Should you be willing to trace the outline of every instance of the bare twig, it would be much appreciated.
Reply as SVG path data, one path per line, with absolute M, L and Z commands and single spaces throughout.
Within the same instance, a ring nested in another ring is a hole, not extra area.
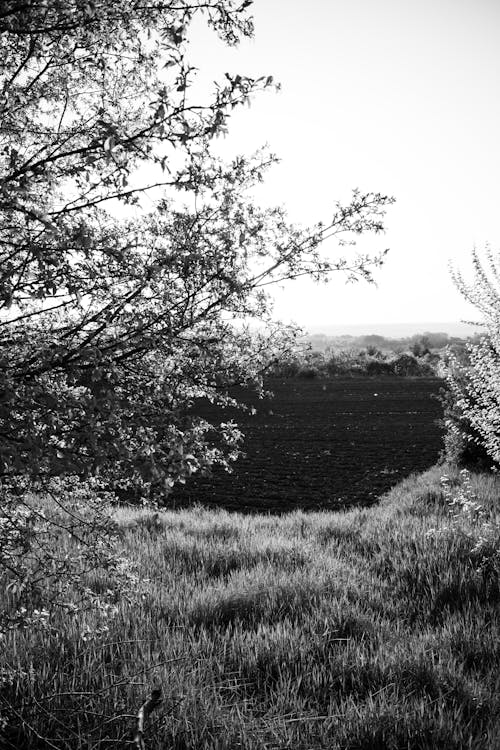
M 160 687 L 153 690 L 149 699 L 145 701 L 139 710 L 137 717 L 137 729 L 135 737 L 135 743 L 138 750 L 146 750 L 143 737 L 144 729 L 144 725 L 152 711 L 159 706 L 162 700 Z

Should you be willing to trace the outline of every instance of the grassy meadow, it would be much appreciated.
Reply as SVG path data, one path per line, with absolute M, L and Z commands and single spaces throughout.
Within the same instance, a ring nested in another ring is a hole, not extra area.
M 74 617 L 52 614 L 47 625 L 34 631 L 15 631 L 3 641 L 0 659 L 0 744 L 2 748 L 67 748 L 73 750 L 133 747 L 136 711 L 154 687 L 162 688 L 163 702 L 147 724 L 144 739 L 148 750 L 317 749 L 374 750 L 500 748 L 500 618 L 497 558 L 471 551 L 479 531 L 472 517 L 455 523 L 455 532 L 449 532 L 450 510 L 440 486 L 441 466 L 405 480 L 373 507 L 346 511 L 248 516 L 198 508 L 160 513 L 130 508 L 116 509 L 122 552 L 137 565 L 137 581 L 129 591 L 115 590 L 115 607 Z M 472 474 L 472 484 L 481 503 L 494 514 L 500 486 L 499 478 Z M 88 572 L 88 585 L 97 591 L 114 586 L 112 571 L 104 576 Z M 452 484 L 458 481 L 457 472 L 449 469 Z

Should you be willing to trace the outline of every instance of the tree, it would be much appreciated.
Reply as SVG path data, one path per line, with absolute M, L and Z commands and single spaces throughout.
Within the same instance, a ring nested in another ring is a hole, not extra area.
M 192 97 L 194 71 L 187 61 L 185 43 L 193 17 L 199 13 L 229 45 L 252 33 L 247 0 L 155 1 L 129 0 L 7 0 L 0 10 L 1 89 L 0 274 L 0 469 L 4 487 L 29 473 L 34 483 L 65 476 L 91 477 L 113 492 L 135 490 L 141 494 L 160 497 L 192 474 L 235 460 L 241 435 L 234 423 L 209 424 L 196 416 L 196 400 L 204 398 L 222 405 L 233 403 L 228 389 L 236 383 L 261 387 L 262 373 L 289 347 L 295 331 L 273 322 L 267 288 L 271 284 L 305 275 L 320 279 L 339 269 L 352 278 L 371 279 L 372 270 L 381 264 L 383 255 L 332 258 L 320 251 L 325 239 L 382 231 L 387 196 L 355 192 L 350 205 L 337 204 L 330 221 L 307 230 L 291 225 L 282 209 L 261 209 L 248 195 L 275 159 L 264 153 L 222 164 L 211 153 L 211 141 L 225 131 L 231 111 L 258 91 L 274 86 L 272 76 L 255 80 L 229 73 L 205 103 Z
M 412 342 L 409 348 L 410 351 L 413 356 L 418 358 L 423 357 L 430 354 L 429 341 L 428 337 L 424 334 L 425 335 L 412 337 Z
M 444 402 L 447 431 L 447 456 L 463 463 L 498 467 L 500 463 L 500 269 L 499 256 L 487 247 L 484 261 L 475 248 L 472 254 L 474 278 L 471 283 L 466 282 L 460 272 L 453 271 L 453 281 L 466 300 L 473 304 L 481 315 L 484 334 L 478 341 L 467 343 L 467 357 L 459 356 L 450 350 L 444 372 L 448 387 Z
M 418 376 L 421 372 L 421 368 L 417 359 L 413 355 L 402 353 L 397 356 L 394 361 L 393 364 L 394 371 L 396 375 L 407 376 Z

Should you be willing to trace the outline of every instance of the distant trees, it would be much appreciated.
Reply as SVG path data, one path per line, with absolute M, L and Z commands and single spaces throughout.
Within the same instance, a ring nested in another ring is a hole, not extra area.
M 386 338 L 380 335 L 374 334 L 370 334 L 359 337 L 359 341 L 362 346 L 367 347 L 377 347 L 379 348 L 384 347 L 388 343 Z
M 460 272 L 454 272 L 453 277 L 456 286 L 466 300 L 473 304 L 481 316 L 485 334 L 476 341 L 468 344 L 466 358 L 451 351 L 444 371 L 449 390 L 445 397 L 447 434 L 447 457 L 461 463 L 500 466 L 500 257 L 487 247 L 483 260 L 475 249 L 472 254 L 474 277 L 471 283 L 466 282 Z
M 274 364 L 269 374 L 280 377 L 301 377 L 305 378 L 347 376 L 400 376 L 405 377 L 432 376 L 436 374 L 436 366 L 426 358 L 420 359 L 408 353 L 394 353 L 384 354 L 374 347 L 369 347 L 365 350 L 349 349 L 326 352 L 314 351 L 297 351 L 293 354 Z
M 427 336 L 423 336 L 413 342 L 410 348 L 411 353 L 416 357 L 422 357 L 430 353 L 430 344 L 429 340 Z
M 406 351 L 411 351 L 414 347 L 416 352 L 415 356 L 425 356 L 429 353 L 434 354 L 448 346 L 460 346 L 465 344 L 465 338 L 450 336 L 446 333 L 423 332 L 425 333 L 404 337 L 387 337 L 376 334 L 362 335 L 341 335 L 311 334 L 301 337 L 302 342 L 310 344 L 313 349 L 321 351 L 354 349 L 370 351 L 374 349 L 387 353 L 391 352 L 400 353 Z

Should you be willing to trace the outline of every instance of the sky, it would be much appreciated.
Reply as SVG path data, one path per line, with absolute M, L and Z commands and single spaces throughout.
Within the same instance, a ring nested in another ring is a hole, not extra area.
M 456 322 L 478 317 L 454 287 L 449 274 L 450 262 L 470 276 L 472 246 L 481 248 L 487 242 L 500 251 L 500 95 L 500 2 L 495 0 L 254 0 L 255 37 L 229 49 L 201 22 L 193 26 L 188 56 L 199 69 L 199 85 L 208 85 L 226 72 L 255 76 L 272 74 L 281 85 L 280 93 L 265 92 L 255 97 L 250 108 L 237 109 L 229 124 L 229 134 L 216 145 L 223 157 L 252 152 L 266 143 L 282 160 L 268 175 L 258 197 L 262 204 L 285 206 L 292 221 L 306 225 L 329 218 L 336 200 L 347 200 L 353 188 L 393 195 L 397 203 L 388 209 L 385 235 L 363 239 L 363 251 L 391 248 L 384 267 L 376 273 L 377 286 L 347 284 L 339 274 L 326 286 L 298 280 L 275 292 L 275 315 L 317 331 L 331 326 L 440 321 Z

